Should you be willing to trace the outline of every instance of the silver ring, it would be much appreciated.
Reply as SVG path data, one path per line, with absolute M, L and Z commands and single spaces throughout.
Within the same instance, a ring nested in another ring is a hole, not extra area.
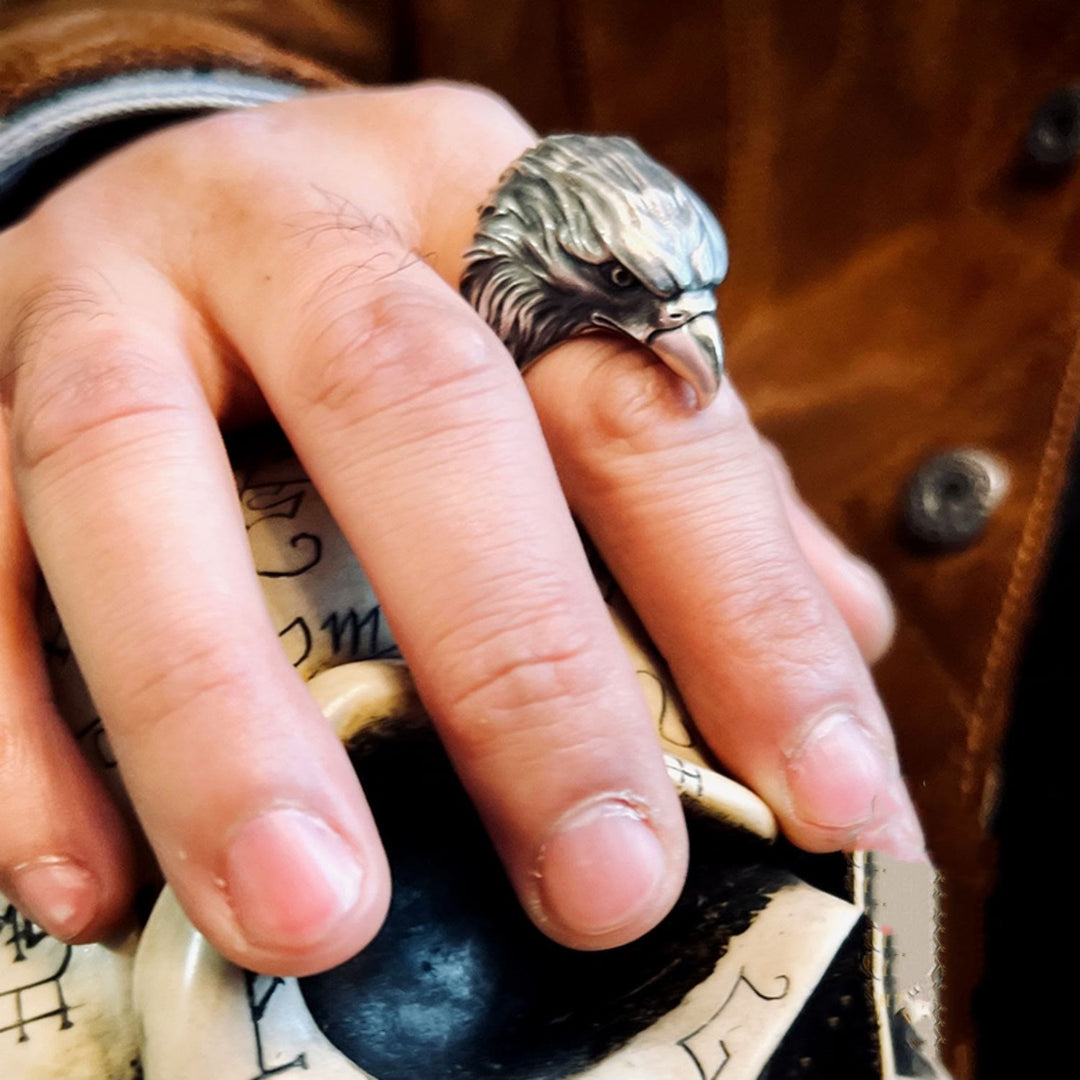
M 724 361 L 714 291 L 727 273 L 728 255 L 723 230 L 705 203 L 677 178 L 628 138 L 557 134 L 543 139 L 510 165 L 481 209 L 479 225 L 467 257 L 460 290 L 504 342 L 522 371 L 555 345 L 573 336 L 596 331 L 617 331 L 648 347 L 695 390 L 699 407 L 707 406 L 719 389 Z

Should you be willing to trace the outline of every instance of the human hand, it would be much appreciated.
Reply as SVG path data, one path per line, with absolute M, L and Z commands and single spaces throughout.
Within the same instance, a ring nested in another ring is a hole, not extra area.
M 871 845 L 915 857 L 922 839 L 901 779 L 889 727 L 863 660 L 886 647 L 892 619 L 883 588 L 808 516 L 726 380 L 711 407 L 697 412 L 686 389 L 643 348 L 601 337 L 564 344 L 530 369 L 527 389 L 506 352 L 456 291 L 480 202 L 534 135 L 504 105 L 473 89 L 427 86 L 320 96 L 172 127 L 119 151 L 70 182 L 0 240 L 3 417 L 11 449 L 0 473 L 0 748 L 0 888 L 54 934 L 82 942 L 104 933 L 128 904 L 132 874 L 125 832 L 50 701 L 31 610 L 37 566 L 43 571 L 157 858 L 193 921 L 232 961 L 266 972 L 301 975 L 351 956 L 377 932 L 389 897 L 386 860 L 347 758 L 283 654 L 255 581 L 219 428 L 273 415 L 283 428 L 372 580 L 427 706 L 532 918 L 551 936 L 577 948 L 601 948 L 632 940 L 660 920 L 679 894 L 687 855 L 683 821 L 642 697 L 589 571 L 569 510 L 581 518 L 669 663 L 698 727 L 727 767 L 770 801 L 790 839 L 812 850 Z

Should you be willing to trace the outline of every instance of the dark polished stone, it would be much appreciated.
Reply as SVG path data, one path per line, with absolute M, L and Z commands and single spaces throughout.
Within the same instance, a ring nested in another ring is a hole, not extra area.
M 847 863 L 842 857 L 810 857 L 782 842 L 771 846 L 690 813 L 692 862 L 688 882 L 675 910 L 655 931 L 629 946 L 601 952 L 580 952 L 561 947 L 540 934 L 525 917 L 481 825 L 430 730 L 418 727 L 407 732 L 373 731 L 354 749 L 353 759 L 387 845 L 393 876 L 393 898 L 387 923 L 369 948 L 333 971 L 300 980 L 303 995 L 319 1027 L 340 1050 L 379 1080 L 559 1080 L 601 1059 L 677 1005 L 688 991 L 711 971 L 732 936 L 745 930 L 771 894 L 795 875 L 843 896 Z

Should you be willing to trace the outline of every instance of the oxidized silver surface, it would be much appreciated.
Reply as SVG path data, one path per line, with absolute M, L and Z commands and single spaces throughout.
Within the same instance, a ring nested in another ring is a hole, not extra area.
M 713 213 L 685 184 L 628 138 L 557 134 L 541 140 L 508 168 L 482 210 L 473 245 L 467 253 L 461 291 L 506 344 L 522 370 L 553 346 L 576 334 L 604 330 L 622 332 L 651 349 L 696 391 L 699 407 L 709 404 L 719 388 L 722 371 L 722 349 L 714 290 L 727 273 L 727 241 Z

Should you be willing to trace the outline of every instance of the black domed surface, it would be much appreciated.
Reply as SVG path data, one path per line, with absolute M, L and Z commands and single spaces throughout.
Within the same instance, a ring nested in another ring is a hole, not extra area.
M 299 980 L 302 992 L 316 1023 L 337 1048 L 379 1080 L 560 1080 L 598 1061 L 670 1010 L 714 968 L 730 937 L 744 931 L 772 893 L 792 878 L 792 864 L 805 862 L 785 844 L 769 846 L 690 813 L 692 863 L 687 885 L 674 911 L 655 931 L 628 946 L 602 952 L 576 952 L 549 941 L 525 917 L 478 819 L 429 727 L 371 729 L 353 750 L 353 760 L 386 844 L 393 874 L 393 896 L 386 924 L 369 948 L 332 971 Z M 816 863 L 819 877 L 824 864 L 825 886 L 842 887 L 843 859 Z

